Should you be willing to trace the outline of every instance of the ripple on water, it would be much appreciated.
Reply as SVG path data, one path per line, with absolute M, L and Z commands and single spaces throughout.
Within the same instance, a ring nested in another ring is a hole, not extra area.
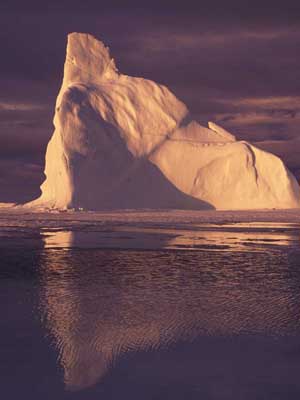
M 123 355 L 134 351 L 160 349 L 167 347 L 181 340 L 191 341 L 202 335 L 223 335 L 258 334 L 276 336 L 297 334 L 300 328 L 298 313 L 300 298 L 296 283 L 300 278 L 298 270 L 299 258 L 291 265 L 288 253 L 275 251 L 257 252 L 207 252 L 162 250 L 150 251 L 85 250 L 79 249 L 59 250 L 45 249 L 40 258 L 40 276 L 41 282 L 40 309 L 58 349 L 60 362 L 65 372 L 65 384 L 72 388 L 89 386 L 103 377 L 111 366 Z

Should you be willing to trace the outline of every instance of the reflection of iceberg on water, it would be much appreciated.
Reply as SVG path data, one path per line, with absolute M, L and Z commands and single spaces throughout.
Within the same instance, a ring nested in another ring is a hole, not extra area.
M 103 379 L 106 374 L 123 355 L 136 352 L 158 350 L 182 340 L 191 340 L 202 335 L 233 335 L 243 332 L 258 334 L 283 334 L 295 328 L 294 308 L 287 279 L 281 276 L 286 273 L 286 267 L 277 252 L 244 253 L 247 261 L 241 265 L 240 253 L 232 253 L 228 259 L 226 253 L 157 251 L 124 251 L 93 249 L 81 252 L 74 249 L 49 249 L 43 251 L 41 261 L 41 286 L 40 307 L 47 328 L 55 342 L 66 385 L 69 389 L 79 389 L 90 386 Z M 286 292 L 286 296 L 278 295 Z
M 60 231 L 43 230 L 42 235 L 45 248 L 82 248 L 117 249 L 163 249 L 223 251 L 261 251 L 262 247 L 266 252 L 269 247 L 288 246 L 298 241 L 298 235 L 289 231 L 294 228 L 284 224 L 280 229 L 280 224 L 277 224 L 277 228 L 273 229 L 271 224 L 267 224 L 263 227 L 259 224 L 234 224 L 220 227 L 212 224 L 207 224 L 192 230 L 185 228 L 149 227 L 117 226 L 108 230 L 94 230 L 90 228 L 85 228 L 80 231 L 78 230 Z
M 74 235 L 72 231 L 45 231 L 47 232 L 43 232 L 43 239 L 45 248 L 67 248 L 72 247 Z
M 171 238 L 173 238 L 174 234 L 161 231 L 142 230 L 128 229 L 130 228 L 122 229 L 118 228 L 114 230 L 104 231 L 82 230 L 84 231 L 43 231 L 43 239 L 45 248 L 99 248 L 138 249 L 150 249 L 163 248 L 167 246 Z

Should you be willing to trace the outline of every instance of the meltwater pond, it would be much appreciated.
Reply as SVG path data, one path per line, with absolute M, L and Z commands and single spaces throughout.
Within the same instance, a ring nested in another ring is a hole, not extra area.
M 103 217 L 27 215 L 2 213 L 0 217 L 0 310 L 0 394 L 3 399 L 139 399 L 231 399 L 285 399 L 300 399 L 300 224 L 292 222 L 271 222 L 272 218 L 255 222 L 225 220 L 181 217 L 133 216 L 126 218 L 123 214 Z

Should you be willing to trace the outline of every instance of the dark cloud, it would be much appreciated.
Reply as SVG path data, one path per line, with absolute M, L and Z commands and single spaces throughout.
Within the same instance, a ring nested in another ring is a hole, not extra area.
M 157 13 L 169 15 L 190 16 L 194 16 L 196 12 L 201 15 L 203 19 L 212 18 L 225 19 L 234 19 L 243 17 L 249 19 L 272 19 L 281 20 L 284 16 L 288 16 L 293 19 L 299 16 L 300 9 L 298 0 L 287 0 L 283 3 L 278 0 L 226 0 L 226 3 L 219 0 L 189 0 L 184 2 L 171 0 L 154 0 L 147 2 L 140 0 L 112 0 L 108 1 L 94 0 L 65 0 L 46 2 L 42 2 L 38 0 L 28 0 L 24 3 L 19 0 L 11 0 L 8 2 L 2 2 L 0 8 L 2 12 L 25 13 L 55 13 L 59 12 L 87 14 L 98 12 L 106 12 L 110 13 L 115 12 L 130 13 Z
M 40 186 L 44 178 L 42 169 L 40 165 L 22 161 L 15 159 L 0 159 L 0 174 L 1 196 L 1 202 L 25 202 L 29 201 L 33 198 L 39 196 L 40 192 L 39 186 Z

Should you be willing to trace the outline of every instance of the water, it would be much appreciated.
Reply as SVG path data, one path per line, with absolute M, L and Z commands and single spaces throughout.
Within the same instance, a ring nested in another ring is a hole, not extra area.
M 139 222 L 102 220 L 86 221 L 39 218 L 33 217 L 4 216 L 1 221 L 0 319 L 0 380 L 1 398 L 6 399 L 175 399 L 290 399 L 300 399 L 299 369 L 300 365 L 300 229 L 296 223 L 201 223 L 197 221 Z

